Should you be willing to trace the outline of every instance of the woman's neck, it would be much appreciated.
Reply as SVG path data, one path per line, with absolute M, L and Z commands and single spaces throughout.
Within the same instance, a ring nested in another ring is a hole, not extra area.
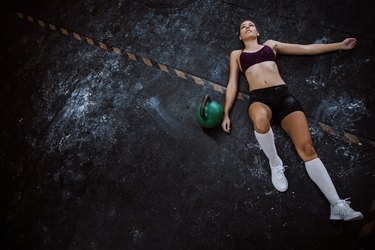
M 245 45 L 244 50 L 248 50 L 250 51 L 259 49 L 260 46 L 257 40 L 258 39 L 253 39 L 255 40 L 251 40 L 243 41 L 244 45 Z

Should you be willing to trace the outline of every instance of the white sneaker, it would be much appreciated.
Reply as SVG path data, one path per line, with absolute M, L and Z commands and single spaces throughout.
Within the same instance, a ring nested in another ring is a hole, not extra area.
M 271 175 L 272 183 L 276 189 L 280 192 L 285 192 L 288 188 L 288 182 L 284 174 L 285 168 L 286 167 L 280 166 L 276 167 L 271 167 Z
M 351 198 L 348 198 L 344 200 L 340 200 L 337 204 L 333 206 L 331 205 L 330 221 L 331 220 L 342 220 L 346 221 L 355 220 L 359 220 L 363 219 L 363 216 L 361 212 L 355 211 L 349 206 L 350 202 L 350 201 L 347 200 Z

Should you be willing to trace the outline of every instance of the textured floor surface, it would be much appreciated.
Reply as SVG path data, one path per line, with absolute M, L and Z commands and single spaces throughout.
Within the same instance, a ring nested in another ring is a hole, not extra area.
M 374 249 L 375 199 L 375 91 L 374 8 L 370 1 L 265 1 L 261 0 L 205 1 L 109 1 L 99 0 L 77 1 L 1 1 L 0 98 L 0 140 L 1 186 L 0 249 Z M 279 56 L 279 68 L 290 90 L 300 101 L 306 113 L 315 147 L 326 166 L 342 198 L 351 197 L 351 205 L 365 214 L 365 220 L 353 222 L 333 222 L 329 220 L 329 204 L 308 176 L 289 139 L 279 127 L 273 126 L 279 153 L 287 166 L 289 190 L 281 194 L 272 187 L 267 160 L 256 141 L 247 115 L 248 93 L 244 76 L 239 79 L 239 96 L 231 112 L 232 135 L 225 135 L 220 128 L 202 129 L 195 118 L 195 111 L 205 94 L 222 104 L 229 71 L 230 50 L 242 48 L 237 34 L 240 22 L 247 19 L 255 20 L 261 33 L 260 42 L 272 39 L 292 43 L 326 43 L 340 41 L 347 37 L 356 36 L 359 43 L 354 50 L 331 53 L 317 56 Z

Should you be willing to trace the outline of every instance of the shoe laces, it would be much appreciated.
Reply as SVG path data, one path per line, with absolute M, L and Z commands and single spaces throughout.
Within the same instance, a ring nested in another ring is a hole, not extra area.
M 285 178 L 285 175 L 283 173 L 285 172 L 285 168 L 289 167 L 285 165 L 286 166 L 280 166 L 272 168 L 272 172 L 274 173 L 276 178 L 281 180 Z
M 345 199 L 344 199 L 338 202 L 336 206 L 335 207 L 337 208 L 340 213 L 345 213 L 345 212 L 347 213 L 355 211 L 348 205 L 352 202 L 348 200 L 352 197 L 350 197 Z M 337 205 L 341 204 L 344 206 L 337 206 Z
M 352 202 L 348 200 L 352 199 L 350 198 L 352 197 L 347 197 L 349 198 L 345 198 L 344 200 L 341 200 L 341 203 L 348 205 Z

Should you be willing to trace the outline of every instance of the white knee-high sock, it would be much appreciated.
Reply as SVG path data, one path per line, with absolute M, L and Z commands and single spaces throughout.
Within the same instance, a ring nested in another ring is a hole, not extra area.
M 271 127 L 268 132 L 264 134 L 259 133 L 254 130 L 255 136 L 263 151 L 269 160 L 269 163 L 271 167 L 276 167 L 281 166 L 283 165 L 282 161 L 278 155 L 277 151 L 275 146 L 274 135 Z
M 307 171 L 307 172 L 310 177 L 320 189 L 331 204 L 331 205 L 335 205 L 336 204 L 340 201 L 340 199 L 329 175 L 324 165 L 320 159 L 316 158 L 307 162 L 305 162 L 305 167 Z

